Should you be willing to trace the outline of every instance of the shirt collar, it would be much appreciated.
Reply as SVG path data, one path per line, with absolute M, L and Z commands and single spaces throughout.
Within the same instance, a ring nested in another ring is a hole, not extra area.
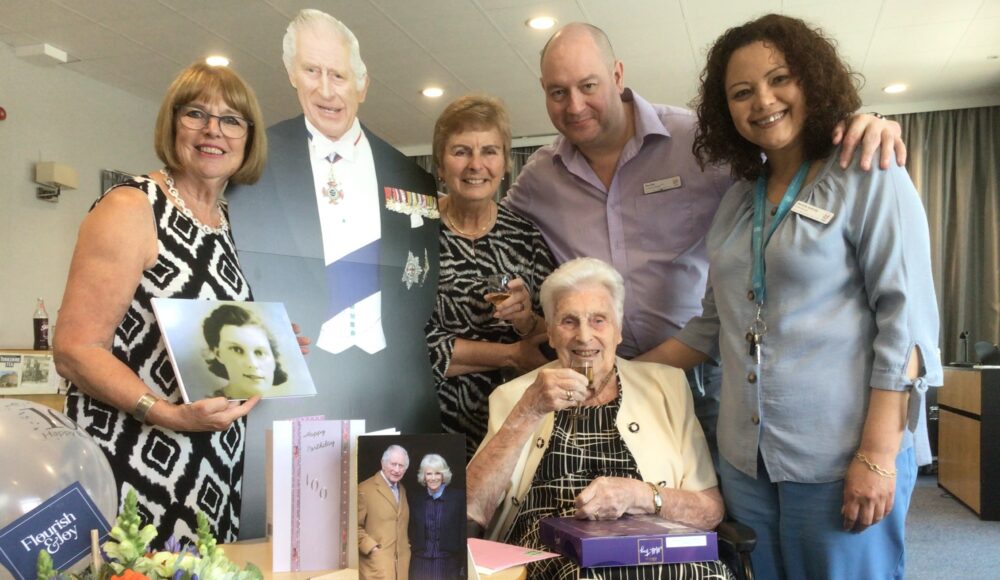
M 445 490 L 446 486 L 446 485 L 442 484 L 435 493 L 431 493 L 428 489 L 428 493 L 431 498 L 436 500 L 440 498 Z
M 390 488 L 397 488 L 398 484 L 394 484 L 388 480 L 388 479 L 385 474 L 381 469 L 379 473 Z
M 331 153 L 335 153 L 342 158 L 353 162 L 357 155 L 357 145 L 362 136 L 362 132 L 359 120 L 356 116 L 351 126 L 340 139 L 331 140 L 314 127 L 307 118 L 304 119 L 309 136 L 311 149 L 314 158 L 327 159 Z

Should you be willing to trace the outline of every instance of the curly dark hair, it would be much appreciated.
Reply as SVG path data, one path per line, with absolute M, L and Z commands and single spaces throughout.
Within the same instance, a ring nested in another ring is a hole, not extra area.
M 284 383 L 288 378 L 288 374 L 283 368 L 278 357 L 278 351 L 276 341 L 270 331 L 259 317 L 251 311 L 233 304 L 224 304 L 213 310 L 204 321 L 202 327 L 204 337 L 210 349 L 214 350 L 219 347 L 221 331 L 224 326 L 230 325 L 239 327 L 244 326 L 257 326 L 263 329 L 275 358 L 275 369 L 272 385 L 278 385 Z M 207 360 L 209 370 L 214 374 L 224 379 L 230 379 L 225 367 L 216 357 Z
M 858 92 L 863 77 L 847 68 L 838 55 L 834 41 L 817 28 L 812 28 L 802 20 L 776 14 L 770 14 L 728 30 L 717 40 L 708 53 L 707 64 L 700 76 L 701 85 L 694 103 L 698 118 L 698 129 L 692 149 L 701 166 L 729 164 L 735 178 L 755 179 L 763 170 L 760 147 L 740 136 L 730 115 L 725 84 L 726 70 L 733 52 L 759 40 L 782 52 L 790 70 L 797 77 L 803 92 L 806 108 L 806 118 L 803 129 L 805 159 L 810 161 L 827 157 L 833 150 L 831 135 L 837 123 L 847 118 L 862 105 Z

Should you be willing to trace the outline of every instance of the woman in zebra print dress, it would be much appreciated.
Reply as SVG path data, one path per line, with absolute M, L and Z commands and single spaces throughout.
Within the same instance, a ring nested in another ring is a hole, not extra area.
M 539 538 L 539 519 L 550 517 L 613 520 L 628 514 L 651 514 L 702 529 L 713 529 L 723 517 L 723 504 L 705 438 L 694 414 L 692 398 L 682 371 L 657 364 L 628 361 L 614 356 L 621 337 L 624 288 L 622 278 L 611 266 L 592 258 L 579 258 L 563 264 L 541 285 L 540 298 L 548 325 L 548 336 L 559 360 L 501 386 L 490 398 L 490 431 L 467 471 L 468 517 L 486 528 L 489 538 L 534 549 L 545 549 Z M 528 574 L 531 579 L 729 579 L 729 569 L 719 561 L 582 569 L 565 557 L 530 564 Z M 573 359 L 589 359 L 593 365 L 592 382 L 570 367 Z
M 439 178 L 444 184 L 448 195 L 439 197 L 441 215 L 439 288 L 435 309 L 426 327 L 430 356 L 439 398 L 444 431 L 465 435 L 470 459 L 486 431 L 488 395 L 503 381 L 500 369 L 513 368 L 519 375 L 548 362 L 538 348 L 545 338 L 538 302 L 532 296 L 552 269 L 553 259 L 549 249 L 534 225 L 495 203 L 494 199 L 510 161 L 511 135 L 508 114 L 499 99 L 470 94 L 451 103 L 437 120 L 433 141 L 433 156 Z M 486 300 L 485 276 L 499 273 L 511 274 L 510 297 L 493 308 Z
M 155 138 L 156 152 L 166 168 L 146 176 L 138 176 L 103 193 L 82 223 L 69 274 L 54 342 L 57 371 L 71 382 L 66 402 L 67 414 L 95 439 L 105 453 L 115 475 L 121 503 L 130 489 L 137 493 L 140 517 L 159 531 L 152 545 L 158 549 L 171 534 L 184 543 L 194 543 L 198 511 L 205 514 L 218 541 L 235 542 L 239 529 L 246 416 L 260 397 L 241 404 L 217 397 L 184 404 L 151 307 L 154 297 L 233 300 L 253 299 L 239 264 L 220 196 L 228 182 L 253 183 L 259 178 L 266 158 L 266 139 L 259 107 L 251 89 L 229 68 L 195 64 L 181 72 L 171 85 L 158 113 Z

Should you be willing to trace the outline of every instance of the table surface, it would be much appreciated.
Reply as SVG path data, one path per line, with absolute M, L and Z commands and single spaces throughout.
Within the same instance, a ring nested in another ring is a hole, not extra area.
M 247 563 L 254 563 L 263 573 L 265 580 L 307 580 L 320 577 L 324 580 L 358 580 L 358 571 L 354 569 L 346 569 L 334 571 L 282 572 L 271 572 L 272 566 L 272 555 L 271 544 L 268 540 L 263 539 L 246 540 L 231 544 L 220 545 L 224 550 L 227 557 L 239 566 L 243 566 Z M 488 575 L 481 575 L 483 580 L 523 580 L 527 578 L 526 569 L 522 567 L 516 567 Z

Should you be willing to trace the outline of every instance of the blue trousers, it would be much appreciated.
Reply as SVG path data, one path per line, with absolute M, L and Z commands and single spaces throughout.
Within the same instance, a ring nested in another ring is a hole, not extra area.
M 817 484 L 787 482 L 771 483 L 762 460 L 758 455 L 758 478 L 754 479 L 739 471 L 722 458 L 720 467 L 721 484 L 727 510 L 732 517 L 754 529 L 759 540 L 752 556 L 755 577 L 765 580 L 804 579 L 814 580 L 829 579 L 900 579 L 904 578 L 905 560 L 904 528 L 906 515 L 916 480 L 916 465 L 913 448 L 899 452 L 896 461 L 897 476 L 893 510 L 884 520 L 860 533 L 845 531 L 842 526 L 843 480 Z

